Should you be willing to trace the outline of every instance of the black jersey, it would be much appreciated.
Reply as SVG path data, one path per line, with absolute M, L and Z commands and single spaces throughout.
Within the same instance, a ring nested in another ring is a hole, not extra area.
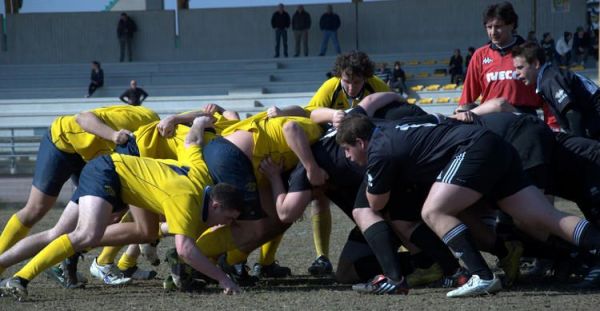
M 367 149 L 368 161 L 367 166 L 368 192 L 374 194 L 381 194 L 389 192 L 396 184 L 425 183 L 435 181 L 438 174 L 449 162 L 459 147 L 469 145 L 483 135 L 487 130 L 475 125 L 422 122 L 406 122 L 399 122 L 390 121 L 375 128 Z
M 595 134 L 600 132 L 600 104 L 598 100 L 600 94 L 598 86 L 589 79 L 581 75 L 547 64 L 545 64 L 540 70 L 538 75 L 536 92 L 548 103 L 551 110 L 557 118 L 561 126 L 565 128 L 567 124 L 564 114 L 567 110 L 572 109 L 576 110 L 582 113 L 584 121 L 584 126 Z

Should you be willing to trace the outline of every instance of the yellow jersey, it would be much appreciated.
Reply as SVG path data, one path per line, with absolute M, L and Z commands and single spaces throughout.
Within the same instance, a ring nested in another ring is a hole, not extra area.
M 133 205 L 164 216 L 169 226 L 169 234 L 180 234 L 195 239 L 208 228 L 205 222 L 208 205 L 207 188 L 213 184 L 206 165 L 203 160 L 200 146 L 194 146 L 183 149 L 179 155 L 179 160 L 158 160 L 113 153 L 111 156 L 121 183 L 121 198 L 124 203 Z
M 69 116 L 62 116 L 55 119 L 50 128 L 52 141 L 59 150 L 68 153 L 75 153 L 80 155 L 85 161 L 89 161 L 99 155 L 111 153 L 115 149 L 115 144 L 111 141 L 106 140 L 83 130 L 76 121 L 76 117 L 73 115 Z M 90 111 L 111 128 L 115 130 L 125 129 L 133 132 L 141 126 L 160 119 L 154 111 L 142 106 L 120 105 L 95 109 Z
M 259 172 L 260 162 L 267 157 L 270 157 L 277 163 L 282 160 L 286 171 L 295 167 L 298 162 L 298 158 L 288 145 L 284 135 L 283 128 L 284 124 L 289 121 L 295 121 L 304 131 L 310 144 L 318 141 L 322 134 L 322 129 L 319 125 L 304 117 L 284 117 L 268 118 L 266 112 L 261 112 L 251 117 L 241 121 L 229 127 L 221 133 L 225 136 L 239 130 L 248 131 L 252 133 L 254 144 L 252 163 L 257 180 L 263 178 Z
M 309 103 L 305 108 L 309 113 L 318 108 L 347 109 L 352 108 L 358 105 L 362 99 L 368 95 L 378 92 L 390 92 L 390 87 L 378 77 L 374 76 L 369 78 L 365 82 L 364 89 L 360 97 L 355 99 L 351 103 L 349 100 L 341 86 L 341 78 L 337 77 L 333 77 L 323 83 L 312 98 Z

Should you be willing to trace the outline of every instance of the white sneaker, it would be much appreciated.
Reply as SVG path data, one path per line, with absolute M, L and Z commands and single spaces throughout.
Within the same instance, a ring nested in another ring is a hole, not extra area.
M 447 293 L 447 297 L 451 298 L 460 297 L 475 296 L 487 294 L 491 294 L 500 291 L 502 288 L 501 281 L 495 277 L 491 280 L 483 280 L 477 275 L 473 275 L 468 281 L 467 283 L 458 288 Z
M 102 280 L 105 284 L 110 285 L 121 285 L 129 283 L 131 279 L 124 276 L 124 274 L 120 271 L 116 265 L 112 264 L 102 266 L 97 263 L 97 259 L 96 257 L 90 267 L 90 271 L 91 275 L 98 279 Z

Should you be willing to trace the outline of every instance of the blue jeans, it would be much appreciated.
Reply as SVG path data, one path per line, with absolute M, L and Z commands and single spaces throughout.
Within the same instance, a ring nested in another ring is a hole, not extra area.
M 287 29 L 276 29 L 275 32 L 276 38 L 275 55 L 277 58 L 280 54 L 280 41 L 283 41 L 283 44 L 284 56 L 288 56 L 287 34 Z
M 331 38 L 333 43 L 334 48 L 337 54 L 340 54 L 341 52 L 337 36 L 337 31 L 333 31 L 325 30 L 323 32 L 323 39 L 321 45 L 320 55 L 325 55 L 326 52 L 329 39 Z

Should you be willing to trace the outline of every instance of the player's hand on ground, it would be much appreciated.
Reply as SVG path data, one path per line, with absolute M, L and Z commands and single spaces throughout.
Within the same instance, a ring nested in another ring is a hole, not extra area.
M 267 109 L 267 115 L 269 118 L 273 118 L 278 117 L 283 115 L 282 110 L 276 106 L 272 106 Z
M 332 123 L 335 128 L 338 128 L 341 122 L 344 118 L 346 114 L 345 111 L 341 110 L 336 110 L 333 115 L 332 118 Z
M 223 280 L 219 281 L 219 286 L 223 289 L 223 293 L 227 295 L 237 294 L 241 293 L 241 290 L 238 285 L 229 278 L 230 277 L 225 277 Z
M 174 134 L 176 124 L 175 123 L 173 119 L 169 117 L 162 120 L 161 120 L 157 126 L 157 128 L 161 136 L 168 138 L 172 137 Z
M 211 115 L 216 112 L 221 113 L 223 113 L 224 110 L 225 109 L 220 106 L 214 103 L 209 103 L 203 108 L 204 112 Z
M 264 174 L 269 180 L 273 180 L 275 178 L 279 177 L 283 169 L 283 160 L 282 160 L 278 163 L 274 162 L 269 156 L 261 161 L 259 168 L 260 172 Z
M 128 139 L 132 136 L 132 132 L 129 132 L 131 131 L 125 129 L 121 129 L 121 130 L 114 132 L 112 139 L 112 140 L 115 144 L 119 145 L 127 143 Z
M 307 168 L 307 177 L 312 186 L 320 186 L 324 184 L 329 177 L 327 173 L 322 168 L 317 166 L 317 167 L 311 169 Z

